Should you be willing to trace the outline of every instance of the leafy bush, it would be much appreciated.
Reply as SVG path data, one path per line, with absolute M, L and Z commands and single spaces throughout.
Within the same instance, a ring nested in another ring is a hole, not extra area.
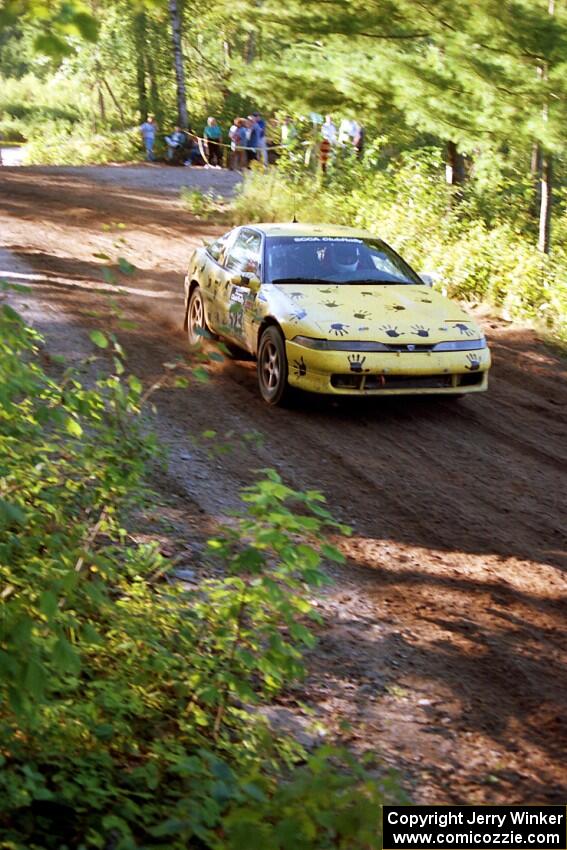
M 46 122 L 35 126 L 30 132 L 29 141 L 26 150 L 26 164 L 71 165 L 103 164 L 109 162 L 128 162 L 141 159 L 139 131 L 133 129 L 124 131 L 96 133 L 86 124 L 71 125 L 58 122 Z
M 27 127 L 25 123 L 19 119 L 9 118 L 2 118 L 0 121 L 0 143 L 11 142 L 24 142 L 27 134 Z
M 87 99 L 84 93 L 74 80 L 56 74 L 47 86 L 44 80 L 31 74 L 27 74 L 20 79 L 0 78 L 0 138 L 4 140 L 25 141 L 34 130 L 38 130 L 44 123 L 55 122 L 63 126 L 71 126 L 81 120 L 86 114 Z
M 139 411 L 146 395 L 137 377 L 126 374 L 120 344 L 97 331 L 90 336 L 115 371 L 85 386 L 74 369 L 66 369 L 57 381 L 40 367 L 39 338 L 7 304 L 0 308 L 0 592 L 3 604 L 0 635 L 0 845 L 11 850 L 82 848 L 221 848 L 270 850 L 379 847 L 380 788 L 346 754 L 326 748 L 307 755 L 295 741 L 276 734 L 255 708 L 303 673 L 301 650 L 315 641 L 307 624 L 316 617 L 306 598 L 305 587 L 322 583 L 321 557 L 341 558 L 325 540 L 324 530 L 346 531 L 331 519 L 318 492 L 293 493 L 273 471 L 242 494 L 247 510 L 209 545 L 225 564 L 226 578 L 206 581 L 193 591 L 163 580 L 171 566 L 154 545 L 127 546 L 125 514 L 144 505 L 144 469 L 158 447 L 140 423 Z M 383 784 L 390 798 L 398 793 L 393 785 Z
M 567 339 L 565 320 L 567 309 L 567 223 L 567 218 L 561 217 L 555 231 L 554 251 L 551 257 L 543 256 L 535 247 L 532 236 L 519 230 L 519 214 L 514 207 L 509 221 L 503 220 L 500 213 L 503 203 L 497 198 L 488 221 L 481 217 L 473 183 L 461 202 L 456 203 L 452 189 L 445 184 L 441 172 L 442 165 L 437 150 L 421 150 L 402 157 L 377 170 L 371 155 L 363 162 L 336 163 L 327 175 L 311 174 L 297 161 L 295 170 L 273 168 L 266 176 L 254 171 L 246 174 L 233 206 L 234 222 L 291 220 L 295 216 L 301 221 L 352 225 L 372 231 L 388 242 L 419 270 L 437 273 L 437 285 L 453 296 L 472 301 L 484 300 L 502 309 L 507 316 L 539 321 L 557 337 Z
M 49 83 L 33 74 L 29 73 L 19 79 L 0 77 L 0 113 L 6 113 L 14 117 L 31 119 L 55 119 L 71 121 L 78 120 L 87 115 L 90 95 L 76 78 L 57 73 L 50 77 Z
M 222 220 L 226 212 L 226 206 L 222 197 L 211 190 L 204 192 L 194 188 L 182 187 L 180 193 L 181 200 L 184 205 L 196 218 L 204 220 L 209 220 L 213 218 L 218 221 Z

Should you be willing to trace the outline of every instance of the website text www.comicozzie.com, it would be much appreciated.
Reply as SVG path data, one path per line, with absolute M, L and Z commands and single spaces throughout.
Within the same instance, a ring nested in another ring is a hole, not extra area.
M 383 847 L 389 850 L 404 850 L 408 848 L 450 848 L 454 850 L 467 850 L 471 848 L 538 848 L 542 850 L 564 850 L 567 846 L 566 821 L 566 809 L 562 806 L 505 806 L 437 806 L 433 807 L 409 806 L 397 807 L 385 806 L 383 824 Z
M 435 847 L 439 846 L 456 847 L 465 843 L 471 846 L 494 848 L 499 846 L 516 847 L 528 846 L 542 848 L 561 847 L 560 838 L 557 833 L 529 833 L 526 837 L 519 833 L 503 833 L 469 832 L 467 833 L 393 833 L 392 839 L 394 846 L 400 846 L 413 845 L 414 847 L 427 846 Z

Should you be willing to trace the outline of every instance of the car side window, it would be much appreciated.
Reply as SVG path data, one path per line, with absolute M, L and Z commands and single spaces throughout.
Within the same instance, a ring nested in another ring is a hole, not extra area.
M 229 253 L 226 262 L 226 266 L 227 270 L 244 274 L 250 274 L 259 275 L 261 250 L 261 234 L 255 231 L 243 228 L 240 232 Z
M 207 252 L 212 259 L 216 261 L 220 265 L 224 265 L 227 247 L 228 247 L 233 231 L 228 232 L 207 247 Z

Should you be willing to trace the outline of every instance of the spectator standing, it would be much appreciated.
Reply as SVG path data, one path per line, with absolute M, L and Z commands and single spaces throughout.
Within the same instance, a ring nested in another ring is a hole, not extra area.
M 364 149 L 365 137 L 365 131 L 363 126 L 355 122 L 357 128 L 355 136 L 353 142 L 356 152 L 357 157 L 360 158 L 362 157 Z
M 259 132 L 256 120 L 254 116 L 250 115 L 247 120 L 247 143 L 246 157 L 248 165 L 252 161 L 257 159 L 257 155 L 259 144 Z
M 254 112 L 253 116 L 255 120 L 258 137 L 258 149 L 259 159 L 263 162 L 264 166 L 268 166 L 268 156 L 266 130 L 266 123 L 259 112 Z
M 247 134 L 246 121 L 242 118 L 235 118 L 234 123 L 231 128 L 229 134 L 231 140 L 232 166 L 235 170 L 242 170 L 246 165 L 246 156 Z
M 237 122 L 238 118 L 235 118 L 228 132 L 228 136 L 230 143 L 230 149 L 229 160 L 228 165 L 229 169 L 236 169 L 237 165 L 236 160 L 236 150 L 238 129 Z
M 153 151 L 158 128 L 153 116 L 149 115 L 144 123 L 139 127 L 146 152 L 146 157 L 147 161 L 154 161 L 155 157 Z
M 338 144 L 344 146 L 354 144 L 354 139 L 358 125 L 356 121 L 352 119 L 343 119 L 340 125 L 338 135 Z
M 325 140 L 326 140 L 332 145 L 330 146 L 335 146 L 337 142 L 337 128 L 332 119 L 332 115 L 326 115 L 325 120 L 321 128 L 321 134 Z
M 203 135 L 207 143 L 209 164 L 214 167 L 222 168 L 222 149 L 221 144 L 222 136 L 222 132 L 221 128 L 214 117 L 209 117 L 203 132 Z
M 328 139 L 324 137 L 321 141 L 319 147 L 319 161 L 321 169 L 324 174 L 327 172 L 328 165 L 332 150 L 332 144 Z

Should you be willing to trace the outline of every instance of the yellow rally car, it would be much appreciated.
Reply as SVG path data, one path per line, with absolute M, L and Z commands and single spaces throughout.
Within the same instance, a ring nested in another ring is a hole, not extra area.
M 185 326 L 191 346 L 198 346 L 207 330 L 233 346 L 248 351 L 257 358 L 259 388 L 264 399 L 271 404 L 283 403 L 291 388 L 337 395 L 465 394 L 486 391 L 490 355 L 483 332 L 458 305 L 432 290 L 388 245 L 366 232 L 344 227 L 295 224 L 255 224 L 233 229 L 213 243 L 193 252 L 185 282 Z

